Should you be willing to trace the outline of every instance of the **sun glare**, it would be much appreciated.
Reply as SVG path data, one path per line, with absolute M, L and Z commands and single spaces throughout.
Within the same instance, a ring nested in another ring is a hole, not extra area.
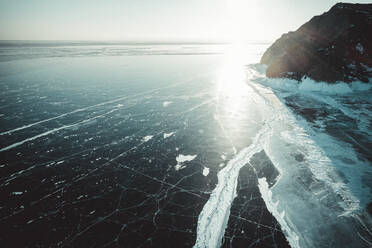
M 216 84 L 216 96 L 219 110 L 226 113 L 238 114 L 241 108 L 249 91 L 248 87 L 246 83 L 245 63 L 244 56 L 244 50 L 242 45 L 236 44 L 231 44 L 227 49 L 225 55 L 224 61 L 221 67 L 220 67 Z
M 248 40 L 252 39 L 249 33 L 254 33 L 252 28 L 258 23 L 255 23 L 257 8 L 257 4 L 256 0 L 251 1 L 239 0 L 226 0 L 230 31 L 228 40 L 232 43 L 226 48 L 224 62 L 219 71 L 217 82 L 217 98 L 221 107 L 228 108 L 233 112 L 235 111 L 239 111 L 240 101 L 248 92 L 246 81 L 245 65 L 247 64 L 246 57 L 247 52 L 244 43 Z

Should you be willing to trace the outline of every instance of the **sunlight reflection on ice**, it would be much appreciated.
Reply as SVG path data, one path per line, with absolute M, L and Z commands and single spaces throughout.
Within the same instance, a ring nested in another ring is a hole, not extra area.
M 251 109 L 248 107 L 251 103 L 252 89 L 247 83 L 248 78 L 247 78 L 245 66 L 250 59 L 246 57 L 247 52 L 245 50 L 244 46 L 239 44 L 233 44 L 226 50 L 224 62 L 217 75 L 216 86 L 216 97 L 217 101 L 216 110 L 216 118 L 229 140 L 234 130 L 238 130 L 241 128 L 242 122 L 248 118 L 252 117 Z M 231 141 L 233 148 L 235 144 Z
M 246 95 L 249 88 L 246 84 L 246 77 L 244 67 L 244 59 L 242 55 L 244 52 L 239 45 L 231 45 L 226 52 L 225 61 L 220 70 L 217 81 L 217 99 L 219 104 L 223 101 L 224 108 L 229 110 L 230 112 L 235 113 L 239 110 L 242 98 Z

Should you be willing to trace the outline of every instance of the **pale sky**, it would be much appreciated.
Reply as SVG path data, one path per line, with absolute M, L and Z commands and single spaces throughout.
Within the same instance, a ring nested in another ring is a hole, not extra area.
M 249 40 L 272 41 L 278 38 L 283 33 L 294 30 L 315 15 L 319 15 L 327 10 L 338 1 L 328 0 L 0 0 L 0 40 L 125 40 L 148 41 L 216 41 Z M 369 3 L 372 1 L 360 0 L 347 2 Z

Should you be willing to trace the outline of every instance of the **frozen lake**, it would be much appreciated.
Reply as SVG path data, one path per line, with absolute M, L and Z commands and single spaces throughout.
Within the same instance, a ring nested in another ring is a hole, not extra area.
M 237 46 L 222 44 L 151 44 L 44 42 L 1 42 L 0 50 L 0 246 L 5 247 L 280 247 L 365 247 L 372 245 L 371 197 L 372 181 L 372 88 L 357 81 L 351 85 L 340 84 L 329 86 L 306 80 L 300 84 L 290 80 L 265 78 L 264 67 L 257 64 L 269 43 L 253 43 Z

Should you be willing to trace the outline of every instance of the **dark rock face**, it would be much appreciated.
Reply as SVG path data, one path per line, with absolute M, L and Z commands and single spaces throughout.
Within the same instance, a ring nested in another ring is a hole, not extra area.
M 284 34 L 269 47 L 261 59 L 261 64 L 269 65 L 265 74 L 269 77 L 285 77 L 300 80 L 304 77 L 309 77 L 317 81 L 322 81 L 331 82 L 342 81 L 349 82 L 357 80 L 368 82 L 370 77 L 372 77 L 372 4 L 354 4 L 338 3 L 332 7 L 329 11 L 319 16 L 315 16 L 311 20 L 300 27 L 297 31 Z

